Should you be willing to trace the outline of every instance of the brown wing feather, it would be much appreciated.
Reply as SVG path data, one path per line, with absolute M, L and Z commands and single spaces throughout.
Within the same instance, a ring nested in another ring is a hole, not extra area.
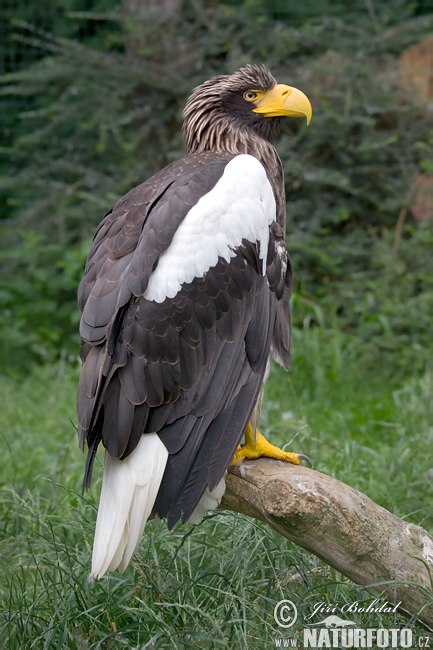
M 275 327 L 287 327 L 287 298 L 290 287 L 281 248 L 282 229 L 273 223 L 268 254 L 268 274 L 263 276 L 256 243 L 244 242 L 230 261 L 221 260 L 203 276 L 183 285 L 177 296 L 160 303 L 145 301 L 143 294 L 160 255 L 167 249 L 177 228 L 192 206 L 215 185 L 229 159 L 211 154 L 198 154 L 179 161 L 121 199 L 103 221 L 95 237 L 79 293 L 79 304 L 83 312 L 81 324 L 83 365 L 78 392 L 79 431 L 81 444 L 86 440 L 89 447 L 84 486 L 90 486 L 92 463 L 100 440 L 112 455 L 123 459 L 133 451 L 142 433 L 158 432 L 170 454 L 154 509 L 160 516 L 167 516 L 171 527 L 179 518 L 188 519 L 205 489 L 216 485 L 227 467 L 257 402 Z M 285 339 L 281 351 L 289 354 Z
M 201 196 L 212 188 L 220 177 L 228 159 L 211 153 L 190 155 L 171 165 L 140 186 L 132 190 L 115 204 L 112 210 L 107 214 L 97 231 L 86 263 L 85 274 L 78 290 L 78 305 L 83 313 L 80 325 L 83 367 L 79 384 L 77 406 L 80 444 L 83 449 L 85 439 L 93 438 L 92 428 L 96 423 L 107 385 L 108 374 L 113 375 L 114 368 L 124 366 L 127 362 L 126 350 L 134 335 L 134 327 L 123 320 L 135 312 L 128 308 L 145 289 L 151 273 L 160 255 L 169 245 L 175 231 L 191 207 Z M 92 348 L 97 350 L 91 363 L 86 363 L 87 356 Z M 92 397 L 82 387 L 93 385 Z M 185 187 L 191 188 L 187 200 Z M 121 339 L 122 345 L 113 345 Z M 185 198 L 179 199 L 178 192 Z M 108 341 L 112 349 L 107 349 Z M 86 485 L 90 482 L 87 476 Z
M 290 329 L 291 325 L 290 316 L 290 300 L 292 292 L 292 271 L 289 256 L 285 244 L 285 232 L 282 226 L 274 222 L 271 227 L 268 251 L 268 255 L 267 276 L 271 290 L 275 292 L 277 298 L 276 311 L 276 317 L 273 334 L 271 352 L 274 359 L 287 370 L 290 370 Z

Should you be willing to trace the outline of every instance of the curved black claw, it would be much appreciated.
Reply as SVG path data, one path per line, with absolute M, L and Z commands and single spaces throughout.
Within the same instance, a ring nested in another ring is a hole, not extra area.
M 309 457 L 303 454 L 297 454 L 299 460 L 304 461 L 308 464 L 309 468 L 312 468 L 312 463 Z

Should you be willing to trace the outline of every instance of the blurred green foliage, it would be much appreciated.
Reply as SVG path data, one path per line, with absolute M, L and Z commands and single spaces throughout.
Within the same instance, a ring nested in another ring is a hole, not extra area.
M 62 354 L 75 362 L 79 343 L 78 327 L 79 315 L 75 307 L 76 291 L 83 270 L 83 266 L 90 242 L 85 242 L 79 247 L 62 247 L 58 243 L 48 241 L 48 237 L 31 231 L 24 232 L 16 238 L 16 244 L 8 248 L 0 247 L 0 264 L 5 271 L 0 278 L 0 309 L 3 317 L 0 323 L 1 349 L 0 357 L 8 374 L 16 374 L 27 369 L 33 360 L 52 360 L 54 355 Z
M 307 326 L 336 321 L 343 330 L 360 333 L 360 354 L 374 360 L 378 352 L 396 353 L 397 364 L 409 362 L 405 351 L 430 341 L 428 324 L 433 301 L 432 222 L 417 223 L 406 208 L 416 173 L 430 169 L 433 158 L 433 119 L 412 89 L 398 82 L 398 56 L 405 48 L 432 32 L 433 14 L 419 15 L 419 5 L 399 2 L 402 11 L 389 12 L 389 3 L 375 4 L 375 14 L 322 11 L 300 26 L 274 11 L 265 11 L 267 3 L 246 2 L 230 5 L 187 3 L 180 14 L 135 21 L 122 15 L 90 16 L 95 41 L 64 30 L 61 37 L 24 23 L 16 27 L 21 38 L 42 52 L 39 61 L 3 77 L 2 102 L 25 97 L 27 109 L 18 113 L 14 128 L 1 150 L 0 201 L 4 206 L 0 265 L 1 364 L 7 371 L 20 372 L 31 364 L 78 351 L 75 293 L 91 236 L 105 212 L 119 196 L 183 154 L 180 113 L 191 88 L 216 73 L 229 73 L 247 62 L 266 63 L 278 79 L 304 89 L 313 103 L 313 120 L 309 128 L 297 121 L 287 122 L 278 146 L 286 174 L 288 209 L 288 242 L 295 274 L 294 324 Z M 403 209 L 407 212 L 400 236 L 397 225 Z M 99 25 L 105 36 L 103 43 L 96 37 Z M 82 15 L 69 20 L 86 20 Z

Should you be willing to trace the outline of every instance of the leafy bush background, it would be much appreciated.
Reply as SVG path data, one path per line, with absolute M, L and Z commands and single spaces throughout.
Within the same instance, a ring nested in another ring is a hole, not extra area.
M 337 326 L 349 342 L 355 335 L 360 359 L 373 364 L 378 353 L 392 354 L 396 365 L 425 362 L 417 352 L 430 342 L 429 324 L 433 298 L 432 223 L 418 223 L 408 214 L 400 241 L 395 240 L 396 221 L 408 198 L 416 172 L 431 168 L 433 141 L 432 116 L 410 88 L 399 83 L 397 59 L 402 50 L 431 32 L 433 14 L 420 15 L 420 6 L 404 2 L 380 3 L 372 17 L 360 3 L 325 3 L 319 14 L 314 3 L 304 3 L 309 21 L 299 25 L 299 14 L 282 11 L 269 3 L 249 2 L 232 4 L 186 3 L 179 14 L 146 22 L 128 20 L 105 2 L 99 7 L 109 13 L 64 16 L 65 28 L 51 21 L 52 33 L 26 22 L 16 22 L 14 29 L 21 45 L 39 53 L 31 66 L 17 66 L 3 78 L 1 99 L 8 123 L 1 161 L 0 331 L 2 368 L 16 374 L 35 364 L 60 357 L 75 358 L 78 347 L 75 295 L 91 236 L 106 210 L 124 192 L 182 154 L 181 111 L 191 88 L 215 73 L 229 73 L 247 62 L 267 63 L 277 78 L 302 88 L 313 103 L 313 120 L 309 128 L 297 121 L 286 122 L 278 147 L 286 173 L 288 209 L 288 244 L 295 273 L 294 324 L 299 327 L 320 325 Z

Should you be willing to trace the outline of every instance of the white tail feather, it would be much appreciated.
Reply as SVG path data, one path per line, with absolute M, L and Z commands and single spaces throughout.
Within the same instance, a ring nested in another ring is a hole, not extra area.
M 92 575 L 100 579 L 107 570 L 112 571 L 118 567 L 121 572 L 125 570 L 140 541 L 146 521 L 151 513 L 162 479 L 168 456 L 168 451 L 157 435 L 156 433 L 143 435 L 134 451 L 123 461 L 112 457 L 106 452 L 103 481 L 94 540 L 92 563 Z
M 226 489 L 225 478 L 226 472 L 215 488 L 211 491 L 207 488 L 193 512 L 188 520 L 188 523 L 197 524 L 201 523 L 207 511 L 207 510 L 216 509 L 219 505 Z

